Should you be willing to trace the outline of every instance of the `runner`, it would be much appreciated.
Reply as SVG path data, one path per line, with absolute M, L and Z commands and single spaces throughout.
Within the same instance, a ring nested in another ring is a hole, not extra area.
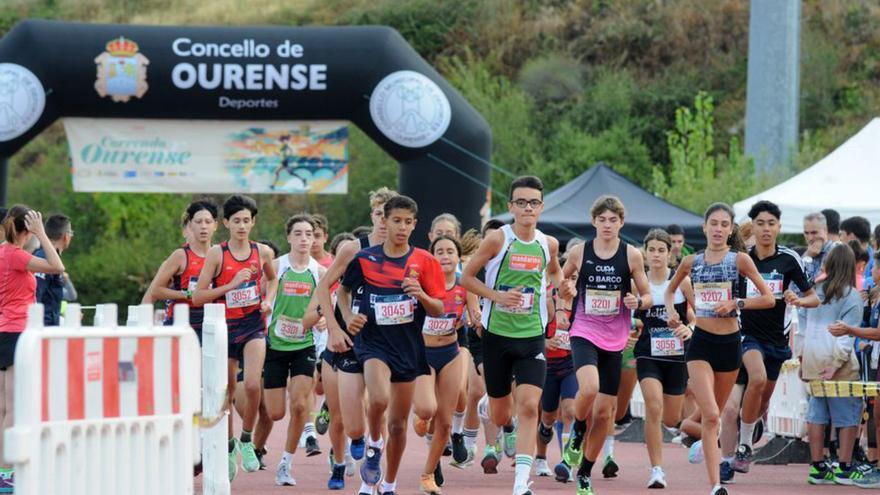
M 290 176 L 299 180 L 302 184 L 302 189 L 308 189 L 308 184 L 306 180 L 295 173 L 296 151 L 290 141 L 290 135 L 283 135 L 279 137 L 279 158 L 280 162 L 274 172 L 274 179 L 270 186 L 270 190 L 274 190 L 278 185 L 280 178 L 281 171 L 287 172 Z
M 60 274 L 66 270 L 52 243 L 45 232 L 41 214 L 22 205 L 14 205 L 7 211 L 2 223 L 4 244 L 0 244 L 0 384 L 3 402 L 0 408 L 0 430 L 12 429 L 14 421 L 15 373 L 14 359 L 17 342 L 26 325 L 28 306 L 35 302 L 37 282 L 34 273 Z M 0 440 L 0 493 L 10 493 L 14 491 L 14 470 L 3 455 L 5 449 L 4 440 Z M 35 257 L 25 251 L 22 247 L 34 236 L 43 247 L 46 259 Z
M 494 423 L 512 431 L 514 402 L 520 430 L 515 441 L 515 467 L 514 495 L 531 494 L 529 478 L 532 467 L 538 419 L 537 414 L 546 372 L 545 344 L 544 333 L 548 318 L 546 304 L 548 282 L 557 288 L 561 282 L 561 271 L 558 261 L 558 241 L 537 230 L 537 222 L 543 207 L 543 184 L 537 177 L 526 176 L 515 179 L 510 186 L 508 208 L 514 219 L 513 225 L 505 225 L 498 231 L 488 234 L 462 274 L 462 284 L 467 290 L 485 298 L 482 313 L 483 332 L 484 372 L 490 412 Z M 486 267 L 485 283 L 476 278 L 477 271 Z M 511 383 L 515 378 L 516 387 L 512 395 Z
M 724 203 L 714 203 L 705 211 L 703 228 L 707 239 L 707 247 L 705 252 L 685 257 L 665 291 L 665 303 L 670 327 L 677 328 L 682 323 L 674 305 L 675 292 L 687 276 L 691 275 L 694 292 L 696 324 L 685 358 L 688 366 L 689 384 L 693 391 L 700 411 L 702 429 L 700 443 L 704 452 L 712 495 L 726 495 L 727 491 L 720 483 L 720 454 L 717 442 L 721 411 L 733 387 L 742 359 L 742 350 L 737 311 L 770 308 L 776 304 L 773 296 L 748 254 L 734 250 L 742 250 L 742 243 L 733 221 L 734 215 L 732 208 Z M 759 295 L 743 299 L 740 276 L 750 279 L 757 289 Z
M 548 314 L 553 314 L 548 325 L 546 345 L 547 370 L 541 398 L 541 416 L 538 428 L 538 439 L 536 450 L 535 471 L 538 476 L 549 476 L 554 473 L 556 481 L 566 483 L 572 479 L 571 467 L 562 459 L 551 472 L 547 459 L 547 449 L 554 436 L 554 425 L 556 425 L 560 451 L 568 440 L 571 426 L 575 417 L 575 398 L 578 387 L 571 354 L 570 337 L 569 331 L 571 310 L 563 304 L 551 304 L 548 308 Z M 577 274 L 573 274 L 572 280 L 576 280 Z
M 224 224 L 231 234 L 229 240 L 209 249 L 192 300 L 195 307 L 216 301 L 226 303 L 226 316 L 229 335 L 228 345 L 229 367 L 229 401 L 233 400 L 235 389 L 235 380 L 240 362 L 244 361 L 244 387 L 247 398 L 240 441 L 236 441 L 232 434 L 233 425 L 230 417 L 229 474 L 232 480 L 237 473 L 237 452 L 241 454 L 242 468 L 249 473 L 259 470 L 260 465 L 252 439 L 252 435 L 260 405 L 262 388 L 260 381 L 265 355 L 265 323 L 263 315 L 271 309 L 269 305 L 261 296 L 260 284 L 264 271 L 267 284 L 267 300 L 274 300 L 276 278 L 271 250 L 266 246 L 250 241 L 249 236 L 255 223 L 258 210 L 255 201 L 248 196 L 232 195 L 223 204 Z
M 813 289 L 800 257 L 795 251 L 777 244 L 777 239 L 781 226 L 781 211 L 777 205 L 768 201 L 759 201 L 752 206 L 748 214 L 752 221 L 756 245 L 747 251 L 775 299 L 775 305 L 771 309 L 741 311 L 740 318 L 743 336 L 743 365 L 738 375 L 737 384 L 725 408 L 732 410 L 733 414 L 725 414 L 722 420 L 735 421 L 730 424 L 722 424 L 722 430 L 736 431 L 735 418 L 741 406 L 738 448 L 734 435 L 721 434 L 722 457 L 721 461 L 722 481 L 729 481 L 733 476 L 733 471 L 744 473 L 749 472 L 752 455 L 753 435 L 756 423 L 768 408 L 782 365 L 792 354 L 788 344 L 788 322 L 786 318 L 786 304 L 801 308 L 815 308 L 820 302 Z M 753 284 L 747 284 L 747 298 L 759 295 Z M 804 297 L 798 297 L 790 288 L 792 283 Z M 730 453 L 736 448 L 735 459 Z
M 360 251 L 349 265 L 337 294 L 339 305 L 350 332 L 355 333 L 354 349 L 363 366 L 368 398 L 369 441 L 365 460 L 361 467 L 361 478 L 369 485 L 374 485 L 382 479 L 378 492 L 382 495 L 395 494 L 397 473 L 406 443 L 406 425 L 412 403 L 415 378 L 430 372 L 425 357 L 425 345 L 418 326 L 425 316 L 438 317 L 444 314 L 443 298 L 445 294 L 442 269 L 436 259 L 426 251 L 408 246 L 410 236 L 416 224 L 417 204 L 407 196 L 397 196 L 385 202 L 383 222 L 387 229 L 388 236 L 384 243 Z M 388 439 L 386 469 L 383 480 L 380 463 L 384 443 L 382 423 L 387 409 Z M 363 287 L 357 312 L 351 312 L 352 288 Z
M 597 234 L 594 240 L 575 246 L 569 255 L 563 271 L 566 280 L 562 287 L 562 296 L 567 300 L 577 297 L 573 305 L 573 319 L 570 331 L 572 351 L 579 389 L 576 399 L 576 420 L 563 456 L 569 466 L 579 465 L 577 476 L 577 495 L 593 495 L 591 473 L 613 423 L 622 366 L 622 352 L 627 344 L 631 326 L 631 311 L 651 307 L 652 302 L 642 256 L 638 249 L 623 242 L 618 235 L 624 224 L 625 212 L 623 204 L 616 196 L 599 196 L 589 211 Z M 591 413 L 592 419 L 584 453 L 583 447 L 587 429 L 587 418 Z M 576 285 L 567 279 L 578 273 Z M 638 295 L 632 294 L 634 286 Z
M 333 259 L 333 255 L 325 249 L 326 244 L 328 240 L 329 230 L 329 225 L 327 217 L 322 214 L 315 213 L 311 215 L 315 225 L 314 234 L 314 239 L 311 250 L 311 256 L 322 266 L 326 268 L 332 264 Z
M 431 374 L 419 376 L 416 380 L 414 404 L 422 404 L 422 408 L 435 411 L 431 418 L 433 425 L 433 435 L 420 484 L 421 492 L 427 495 L 440 495 L 443 482 L 440 459 L 452 432 L 452 421 L 461 387 L 465 377 L 465 366 L 470 356 L 459 352 L 459 345 L 456 333 L 463 325 L 463 316 L 468 294 L 459 284 L 455 273 L 460 261 L 461 246 L 457 240 L 445 235 L 438 235 L 432 242 L 430 252 L 438 260 L 444 276 L 446 295 L 443 299 L 444 309 L 440 317 L 426 317 L 422 326 L 427 361 Z
M 484 429 L 485 445 L 481 465 L 485 474 L 497 474 L 497 465 L 500 461 L 500 445 L 496 448 L 498 429 L 488 416 L 488 398 L 486 394 L 485 382 L 483 378 L 483 348 L 480 336 L 483 330 L 482 322 L 481 299 L 475 294 L 468 292 L 468 314 L 471 325 L 468 329 L 468 346 L 471 357 L 471 362 L 468 366 L 468 401 L 463 432 L 465 445 L 468 454 L 464 463 L 458 464 L 453 462 L 452 466 L 463 468 L 475 459 L 476 442 L 481 421 Z M 485 239 L 488 234 L 503 227 L 503 222 L 493 219 L 486 222 L 482 228 L 481 239 Z M 476 277 L 481 281 L 485 281 L 485 270 L 480 270 Z M 480 403 L 484 396 L 486 397 L 485 412 L 481 413 Z
M 290 252 L 276 259 L 273 265 L 279 280 L 273 307 L 272 318 L 268 328 L 269 337 L 264 370 L 265 399 L 268 413 L 271 421 L 279 421 L 285 417 L 287 399 L 290 413 L 285 450 L 276 471 L 276 486 L 292 486 L 296 484 L 290 465 L 305 423 L 310 413 L 316 361 L 312 328 L 318 321 L 317 300 L 312 298 L 315 286 L 325 270 L 310 255 L 314 225 L 311 217 L 305 214 L 292 216 L 286 223 L 287 238 L 291 248 Z M 318 455 L 320 451 L 307 451 L 307 456 Z
M 183 219 L 183 229 L 188 232 L 189 240 L 180 247 L 174 250 L 162 264 L 150 284 L 148 292 L 153 301 L 168 301 L 164 325 L 173 325 L 174 306 L 178 303 L 187 303 L 190 307 L 190 325 L 195 331 L 200 343 L 202 339 L 202 326 L 204 315 L 203 305 L 193 304 L 193 294 L 197 287 L 198 279 L 204 265 L 206 256 L 212 245 L 212 238 L 217 229 L 218 207 L 211 198 L 204 198 L 188 204 Z
M 350 453 L 353 460 L 362 460 L 366 448 L 365 433 L 366 429 L 364 403 L 365 387 L 362 364 L 352 348 L 353 334 L 348 333 L 340 306 L 332 301 L 331 286 L 337 283 L 360 250 L 384 243 L 387 236 L 384 222 L 384 205 L 397 194 L 386 187 L 370 192 L 372 230 L 368 236 L 339 244 L 334 260 L 319 283 L 315 293 L 321 308 L 334 308 L 334 318 L 327 318 L 328 334 L 327 348 L 322 357 L 332 370 L 334 376 L 327 380 L 327 370 L 324 370 L 325 380 L 325 396 L 332 398 L 328 404 L 331 421 L 331 429 L 344 429 L 345 435 L 351 440 Z M 332 437 L 334 457 L 334 467 L 344 462 L 340 440 Z M 372 485 L 362 481 L 359 494 L 372 494 Z M 358 305 L 361 287 L 350 287 L 357 296 L 352 303 Z M 358 308 L 349 308 L 355 314 Z
M 672 245 L 670 236 L 660 229 L 652 229 L 645 238 L 644 244 L 649 270 L 647 274 L 653 302 L 649 309 L 637 312 L 636 317 L 642 322 L 643 327 L 634 351 L 636 357 L 639 382 L 645 404 L 645 439 L 652 469 L 647 488 L 666 488 L 667 484 L 662 466 L 662 434 L 661 424 L 669 430 L 674 429 L 679 422 L 687 381 L 687 372 L 684 358 L 688 342 L 692 333 L 692 327 L 682 325 L 672 328 L 668 326 L 664 295 L 672 274 L 668 262 Z M 693 291 L 689 277 L 685 277 L 674 294 L 673 305 L 681 321 L 688 321 L 691 325 L 695 319 L 692 311 L 688 310 L 688 303 L 693 301 Z

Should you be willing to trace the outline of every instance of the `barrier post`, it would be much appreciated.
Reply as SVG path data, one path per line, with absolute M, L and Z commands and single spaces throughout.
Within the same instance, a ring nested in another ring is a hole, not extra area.
M 115 328 L 118 324 L 118 309 L 116 304 L 97 304 L 93 325 L 94 327 L 102 327 Z
M 204 308 L 204 317 L 202 333 L 202 364 L 203 382 L 202 411 L 206 411 L 205 416 L 211 416 L 222 410 L 228 387 L 227 330 L 225 315 L 225 304 L 206 304 Z M 219 422 L 210 428 L 202 430 L 203 493 L 207 495 L 229 495 L 231 491 L 228 472 L 228 412 L 224 412 Z M 175 315 L 179 306 L 175 306 Z
M 62 324 L 63 327 L 70 328 L 80 328 L 81 326 L 82 312 L 81 305 L 77 303 L 70 303 L 67 307 L 66 315 Z

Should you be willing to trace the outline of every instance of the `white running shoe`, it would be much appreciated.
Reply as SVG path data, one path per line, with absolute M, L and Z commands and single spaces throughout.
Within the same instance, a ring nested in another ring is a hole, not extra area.
M 298 448 L 303 450 L 306 446 L 306 442 L 308 435 L 304 430 L 301 434 L 298 444 Z
M 534 495 L 530 487 L 533 483 L 530 481 L 525 485 L 515 485 L 513 489 L 513 495 Z
M 346 451 L 344 458 L 344 460 L 346 467 L 345 473 L 347 477 L 353 477 L 357 469 L 356 462 L 350 453 L 350 452 Z
M 703 462 L 704 458 L 704 454 L 702 442 L 700 439 L 691 445 L 688 455 L 688 459 L 691 464 L 699 464 Z
M 553 471 L 549 467 L 548 463 L 546 459 L 535 459 L 534 468 L 536 475 L 542 477 L 548 477 L 553 475 Z
M 275 481 L 276 485 L 281 486 L 296 486 L 296 481 L 291 474 L 289 464 L 285 462 L 280 462 L 277 468 Z
M 658 466 L 652 468 L 652 473 L 647 485 L 647 488 L 652 489 L 663 489 L 667 487 L 667 483 L 665 479 L 665 474 L 662 468 Z

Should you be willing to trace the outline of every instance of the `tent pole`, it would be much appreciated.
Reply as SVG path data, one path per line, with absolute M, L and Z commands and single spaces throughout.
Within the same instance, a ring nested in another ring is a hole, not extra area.
M 8 157 L 0 156 L 0 206 L 7 206 L 8 181 Z

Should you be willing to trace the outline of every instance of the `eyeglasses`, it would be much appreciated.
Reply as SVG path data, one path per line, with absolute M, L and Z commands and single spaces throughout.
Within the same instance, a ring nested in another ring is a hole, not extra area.
M 527 199 L 517 199 L 510 202 L 519 208 L 525 208 L 526 206 L 530 206 L 535 209 L 539 207 L 543 204 L 543 201 L 539 199 L 525 200 Z

